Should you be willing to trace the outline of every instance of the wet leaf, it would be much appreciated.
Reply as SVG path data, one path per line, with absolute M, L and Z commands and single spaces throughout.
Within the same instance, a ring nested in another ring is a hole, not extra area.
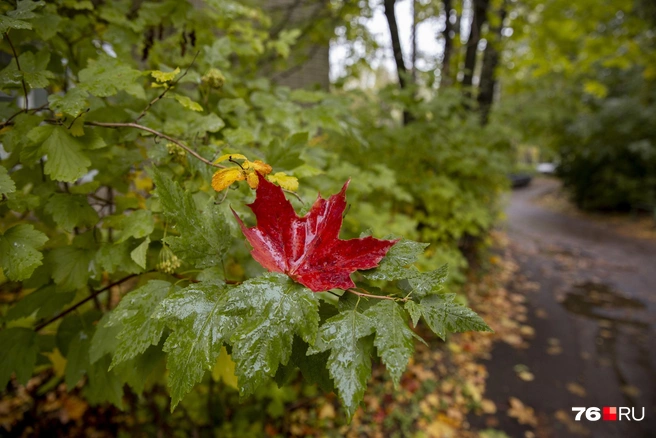
M 345 192 L 349 182 L 343 186 L 341 193 L 332 196 L 327 200 L 319 197 L 306 216 L 298 217 L 291 204 L 285 197 L 281 188 L 271 183 L 258 174 L 260 179 L 255 202 L 249 205 L 258 220 L 257 227 L 248 228 L 235 213 L 244 234 L 253 248 L 251 253 L 253 258 L 270 271 L 284 273 L 315 292 L 328 290 L 334 288 L 347 289 L 355 286 L 349 274 L 359 269 L 369 269 L 375 267 L 396 240 L 381 240 L 370 237 L 347 240 L 339 240 L 338 236 L 342 223 L 342 215 L 346 206 Z
M 374 326 L 370 318 L 354 310 L 344 311 L 329 319 L 322 325 L 315 345 L 309 348 L 308 355 L 330 350 L 330 354 L 327 364 L 331 376 L 338 391 L 339 397 L 347 412 L 348 417 L 352 417 L 363 398 L 366 387 L 367 381 L 371 373 L 371 355 L 373 348 L 373 344 L 368 336 L 374 332 Z
M 267 379 L 274 376 L 280 364 L 286 365 L 291 357 L 294 334 L 298 334 L 306 343 L 313 344 L 317 335 L 319 319 L 318 300 L 311 291 L 293 282 L 287 276 L 271 273 L 245 282 L 230 291 L 230 296 L 225 311 L 243 316 L 243 321 L 234 332 L 230 338 L 233 348 L 232 357 L 236 364 L 236 372 L 242 396 L 249 395 Z

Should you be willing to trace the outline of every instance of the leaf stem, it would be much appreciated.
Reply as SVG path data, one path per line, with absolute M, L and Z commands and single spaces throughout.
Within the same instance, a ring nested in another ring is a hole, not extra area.
M 16 61 L 18 71 L 21 72 L 21 81 L 24 94 L 25 101 L 25 105 L 24 112 L 27 112 L 29 107 L 27 87 L 24 78 L 23 73 L 21 69 L 18 56 L 14 46 L 9 36 L 9 32 L 5 32 L 4 34 L 7 40 L 7 41 L 11 48 Z
M 141 274 L 131 274 L 99 290 L 95 291 L 90 295 L 76 304 L 71 307 L 48 320 L 36 326 L 34 329 L 37 332 L 57 320 L 62 318 L 70 313 L 74 311 L 81 306 L 91 300 L 97 299 L 97 296 L 106 291 L 112 288 Z
M 225 166 L 218 164 L 216 164 L 206 159 L 189 147 L 185 145 L 180 141 L 174 138 L 148 127 L 134 122 L 127 122 L 123 123 L 119 122 L 102 122 L 88 121 L 83 123 L 86 125 L 110 128 L 132 128 L 142 130 L 150 133 L 156 136 L 156 137 L 165 139 L 173 143 L 187 151 L 193 156 L 208 165 L 219 168 L 225 168 Z
M 183 74 L 177 79 L 169 85 L 167 84 L 163 92 L 151 101 L 148 104 L 135 120 L 137 122 L 144 117 L 148 110 L 157 102 L 164 97 L 167 92 L 171 89 L 184 77 L 185 77 L 195 62 L 200 52 L 198 51 L 189 65 Z
M 284 192 L 289 194 L 293 196 L 297 199 L 305 206 L 307 205 L 305 202 L 297 193 L 287 189 L 282 189 Z
M 383 299 L 388 300 L 405 302 L 409 300 L 409 298 L 408 297 L 402 298 L 381 295 L 377 295 L 366 293 L 360 292 L 354 289 L 348 289 L 347 292 L 349 292 L 360 297 L 372 298 L 377 299 Z

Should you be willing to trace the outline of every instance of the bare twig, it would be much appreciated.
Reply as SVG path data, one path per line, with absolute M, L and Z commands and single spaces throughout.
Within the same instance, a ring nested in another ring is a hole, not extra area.
M 225 168 L 225 166 L 218 164 L 216 164 L 206 159 L 189 147 L 185 145 L 180 141 L 174 138 L 146 126 L 131 122 L 124 123 L 118 122 L 103 122 L 87 121 L 85 125 L 109 128 L 132 128 L 142 130 L 150 133 L 156 136 L 156 137 L 165 139 L 173 143 L 182 148 L 196 158 L 208 165 L 219 168 Z
M 34 329 L 37 332 L 55 321 L 60 319 L 72 312 L 81 306 L 89 301 L 97 299 L 97 296 L 104 292 L 137 276 L 141 274 L 131 274 L 99 290 L 95 291 L 89 296 L 84 299 L 71 307 L 48 320 L 36 326 Z
M 20 65 L 18 56 L 14 46 L 9 36 L 9 32 L 5 32 L 4 34 L 11 48 L 16 61 L 18 71 L 21 72 L 21 81 L 24 94 L 25 101 L 25 105 L 24 112 L 27 112 L 29 107 L 27 87 L 23 76 L 22 75 L 22 71 Z
M 151 101 L 148 104 L 135 120 L 137 122 L 144 117 L 147 112 L 155 103 L 163 98 L 168 91 L 174 87 L 180 80 L 186 76 L 190 69 L 193 65 L 200 52 L 198 51 L 187 68 L 182 75 L 169 85 L 167 84 L 163 92 Z

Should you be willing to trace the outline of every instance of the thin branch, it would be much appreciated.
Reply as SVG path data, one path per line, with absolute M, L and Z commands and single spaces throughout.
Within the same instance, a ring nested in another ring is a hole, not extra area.
M 349 292 L 360 297 L 379 299 L 389 300 L 396 301 L 400 301 L 404 302 L 409 301 L 409 297 L 401 298 L 389 296 L 377 295 L 366 293 L 359 292 L 354 289 L 348 289 L 347 292 Z
M 4 34 L 11 48 L 16 61 L 18 71 L 21 72 L 21 79 L 25 100 L 25 106 L 24 111 L 27 112 L 29 107 L 28 98 L 28 94 L 26 84 L 24 78 L 22 74 L 23 73 L 21 69 L 18 56 L 14 46 L 9 36 L 9 32 L 5 32 Z
M 185 77 L 195 62 L 200 52 L 198 51 L 187 68 L 182 75 L 169 85 L 166 85 L 164 91 L 150 102 L 148 104 L 140 114 L 134 121 L 137 122 L 144 117 L 148 110 L 158 101 L 163 98 L 168 91 L 177 85 L 180 80 Z
M 89 301 L 96 299 L 100 294 L 141 274 L 131 274 L 97 291 L 95 291 L 89 296 L 71 307 L 48 320 L 36 326 L 34 329 L 37 332 L 57 320 L 62 318 L 75 310 L 81 306 Z
M 225 166 L 211 162 L 203 157 L 192 149 L 176 139 L 146 126 L 131 122 L 123 123 L 118 122 L 112 123 L 89 121 L 84 123 L 85 125 L 109 128 L 132 128 L 142 130 L 151 133 L 157 137 L 165 139 L 173 143 L 182 148 L 196 158 L 208 165 L 219 168 L 225 168 Z
M 91 108 L 87 108 L 86 110 L 78 114 L 71 122 L 68 127 L 69 131 L 70 130 L 76 121 L 85 114 L 89 112 Z
M 8 125 L 12 125 L 14 123 L 11 123 L 13 119 L 24 112 L 24 110 L 21 110 L 11 115 L 7 120 L 2 123 L 0 123 L 0 129 L 1 129 Z M 49 104 L 47 103 L 39 107 L 28 110 L 33 114 L 37 113 L 37 112 L 47 108 Z

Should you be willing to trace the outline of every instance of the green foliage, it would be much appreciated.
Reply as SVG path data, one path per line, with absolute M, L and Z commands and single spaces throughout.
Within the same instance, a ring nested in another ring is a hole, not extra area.
M 653 91 L 653 81 L 645 81 L 638 72 L 610 72 L 608 76 L 612 79 L 608 83 L 609 94 L 603 98 L 593 99 L 587 112 L 580 114 L 570 122 L 557 149 L 560 159 L 558 173 L 572 193 L 573 199 L 579 207 L 592 210 L 625 210 L 636 209 L 652 211 L 656 208 L 656 176 L 652 171 L 656 166 L 656 95 Z
M 652 210 L 656 204 L 656 184 L 653 175 L 656 134 L 654 130 L 654 65 L 656 61 L 655 39 L 653 33 L 656 16 L 650 2 L 626 0 L 603 4 L 590 0 L 578 1 L 576 7 L 565 1 L 557 0 L 552 2 L 530 1 L 522 5 L 513 28 L 516 32 L 508 45 L 507 56 L 512 62 L 505 70 L 505 87 L 508 97 L 497 117 L 499 121 L 509 121 L 516 126 L 519 140 L 542 147 L 544 157 L 554 157 L 558 165 L 558 173 L 578 207 L 590 210 Z
M 448 260 L 456 279 L 464 266 L 458 244 L 467 234 L 482 238 L 495 220 L 497 197 L 503 187 L 504 145 L 455 108 L 461 103 L 429 101 L 418 104 L 416 123 L 400 128 L 392 112 L 379 110 L 378 102 L 398 108 L 407 103 L 386 89 L 376 104 L 370 96 L 287 89 L 256 75 L 290 53 L 298 32 L 269 33 L 270 22 L 261 11 L 235 2 L 207 1 L 203 8 L 174 0 L 151 2 L 22 2 L 0 5 L 1 50 L 13 59 L 0 73 L 0 90 L 17 99 L 0 107 L 0 138 L 5 154 L 0 167 L 0 288 L 17 292 L 18 301 L 0 305 L 3 325 L 0 335 L 0 383 L 26 383 L 32 374 L 48 368 L 59 370 L 48 384 L 77 388 L 90 404 L 110 403 L 123 408 L 125 388 L 149 398 L 167 380 L 171 408 L 197 402 L 218 362 L 225 375 L 233 364 L 241 397 L 272 397 L 270 412 L 280 415 L 290 394 L 271 385 L 292 382 L 299 370 L 305 381 L 327 391 L 335 390 L 351 417 L 363 399 L 375 354 L 383 362 L 397 385 L 414 349 L 414 334 L 408 323 L 423 318 L 439 336 L 463 329 L 489 329 L 473 313 L 442 294 Z M 321 193 L 334 193 L 350 177 L 349 211 L 344 220 L 345 239 L 369 228 L 377 235 L 403 235 L 377 268 L 353 276 L 368 292 L 314 293 L 281 274 L 265 273 L 252 259 L 228 208 L 247 218 L 254 192 L 243 181 L 218 194 L 210 186 L 214 171 L 233 162 L 213 163 L 220 155 L 240 153 L 300 180 L 299 197 L 307 201 Z M 44 89 L 47 100 L 23 102 L 23 90 Z M 407 155 L 410 144 L 418 151 Z
M 4 274 L 9 278 L 16 281 L 24 280 L 30 277 L 34 271 L 42 262 L 43 255 L 38 249 L 42 247 L 48 239 L 46 235 L 39 231 L 35 230 L 32 225 L 20 224 L 12 227 L 5 231 L 0 237 L 0 261 Z
M 0 344 L 3 348 L 3 354 L 0 360 L 0 386 L 4 388 L 11 378 L 12 373 L 15 373 L 17 381 L 25 385 L 32 374 L 38 353 L 37 334 L 30 329 L 24 328 L 11 328 L 0 331 Z

